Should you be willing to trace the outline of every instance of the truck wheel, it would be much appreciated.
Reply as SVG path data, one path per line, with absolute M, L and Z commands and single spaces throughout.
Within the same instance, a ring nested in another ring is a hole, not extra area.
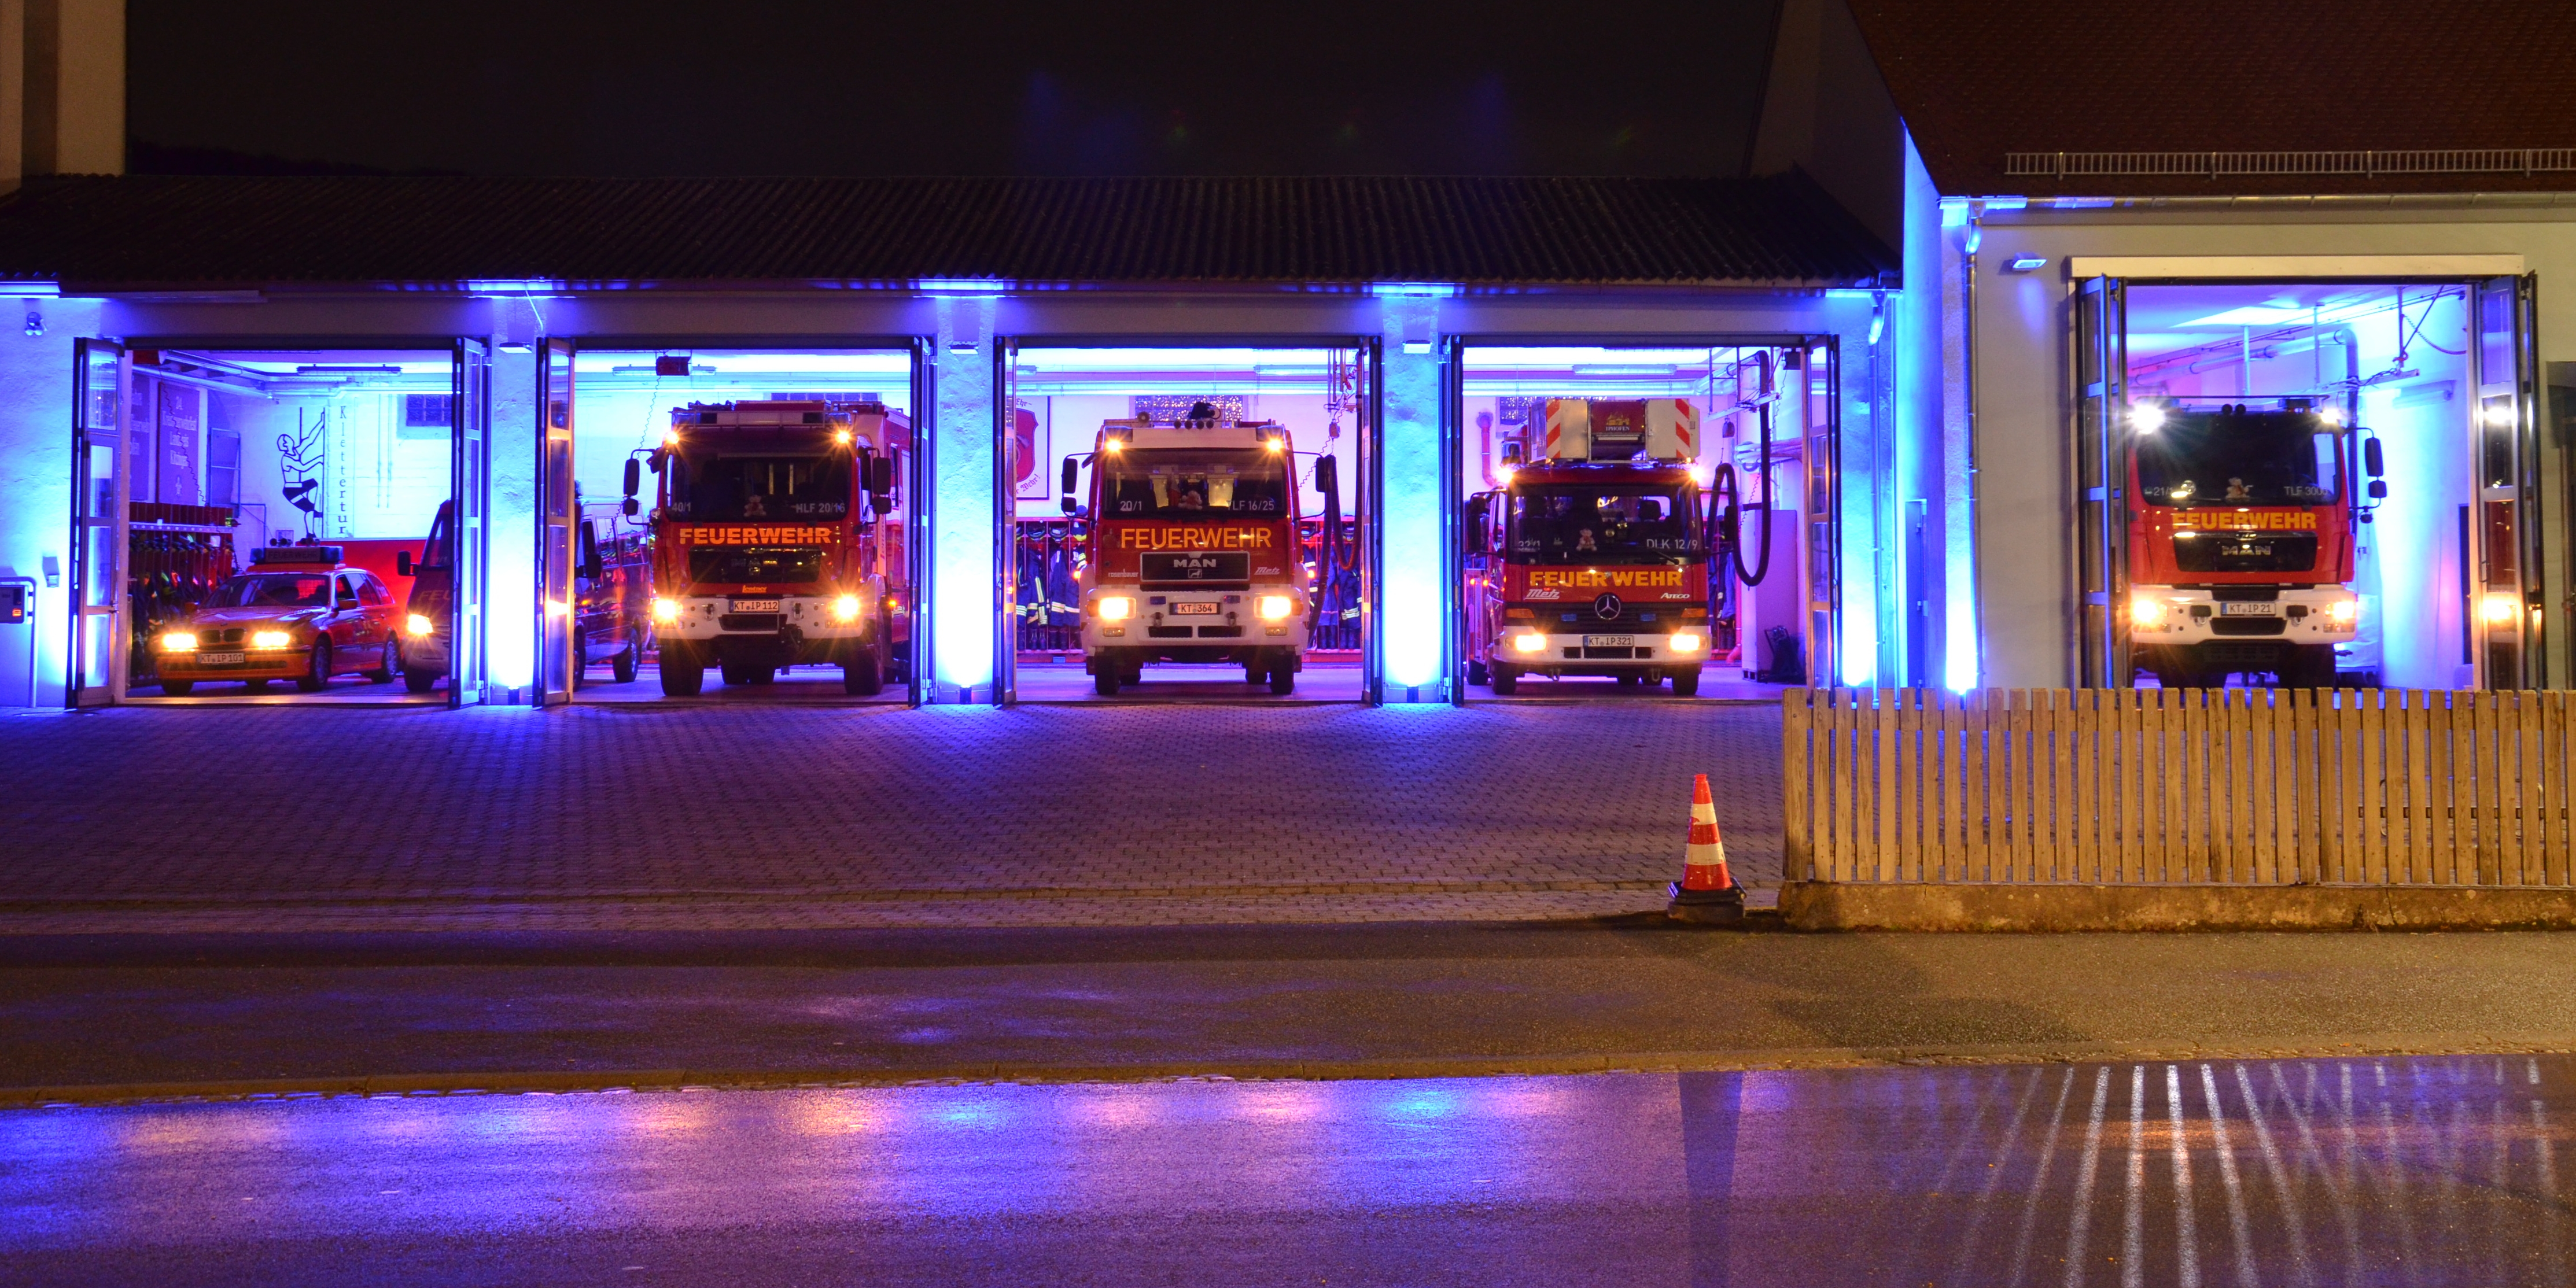
M 1697 669 L 1679 672 L 1672 676 L 1672 690 L 1676 697 L 1695 697 L 1699 691 L 1701 674 Z
M 1497 696 L 1511 696 L 1516 692 L 1518 675 L 1515 669 L 1507 665 L 1496 663 L 1491 668 L 1491 691 Z
M 296 678 L 295 683 L 299 691 L 309 693 L 321 691 L 332 674 L 331 646 L 327 638 L 320 638 L 315 641 L 310 654 L 310 663 L 307 673 Z
M 2280 679 L 2284 687 L 2302 689 L 2329 688 L 2334 687 L 2336 676 L 2333 650 L 2331 645 L 2293 646 L 2290 657 L 2284 664 Z
M 624 684 L 633 682 L 637 677 L 642 649 L 641 632 L 630 632 L 627 649 L 612 660 L 612 674 L 615 683 Z
M 858 658 L 843 664 L 845 694 L 860 696 L 877 696 L 884 687 L 883 669 L 872 648 Z
M 1120 691 L 1120 674 L 1106 662 L 1093 674 L 1095 693 L 1100 696 L 1114 696 Z
M 165 695 L 175 697 L 183 697 L 189 695 L 194 686 L 194 680 L 162 679 L 159 686 Z
M 686 645 L 666 640 L 662 646 L 658 668 L 662 692 L 667 696 L 697 696 L 703 691 L 705 661 Z
M 406 668 L 403 672 L 403 678 L 406 690 L 413 694 L 427 694 L 432 691 L 439 676 L 435 673 L 415 670 Z
M 1470 658 L 1467 665 L 1467 675 L 1469 683 L 1473 685 L 1484 685 L 1489 683 L 1489 667 L 1483 658 Z
M 1615 681 L 1616 686 L 1624 689 L 1638 687 L 1641 677 L 1631 673 L 1624 673 L 1616 676 Z
M 1284 663 L 1272 667 L 1268 675 L 1270 693 L 1279 696 L 1287 696 L 1294 692 L 1296 673 Z

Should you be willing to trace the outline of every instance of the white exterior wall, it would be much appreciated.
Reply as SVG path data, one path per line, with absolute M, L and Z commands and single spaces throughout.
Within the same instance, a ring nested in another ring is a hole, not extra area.
M 2005 687 L 2064 687 L 2078 679 L 2073 562 L 2077 548 L 2077 506 L 2071 477 L 2070 256 L 2274 256 L 2519 255 L 2538 278 L 2538 348 L 2544 371 L 2534 375 L 2547 399 L 2546 363 L 2576 360 L 2576 200 L 2561 206 L 2477 205 L 2464 200 L 2455 206 L 2371 206 L 2355 201 L 2281 210 L 2279 201 L 2217 209 L 2203 207 L 1987 210 L 1982 220 L 1974 341 L 1977 439 L 1977 582 L 1985 661 L 1981 684 Z M 2544 586 L 2548 587 L 2548 670 L 2554 687 L 2570 683 L 2565 454 L 2555 444 L 2553 410 L 2543 403 L 2542 422 Z M 1958 254 L 1970 226 L 1944 228 L 1945 289 L 1957 290 Z M 2044 257 L 2048 266 L 2030 273 L 2002 273 L 1999 266 L 2022 254 Z M 1963 417 L 1952 417 L 1948 432 L 1963 433 Z
M 935 524 L 933 630 L 942 695 L 991 679 L 992 341 L 998 336 L 1317 338 L 1379 335 L 1386 341 L 1389 590 L 1410 587 L 1385 605 L 1390 689 L 1437 680 L 1438 660 L 1421 656 L 1422 640 L 1438 640 L 1442 589 L 1429 565 L 1408 555 L 1439 530 L 1437 340 L 1444 333 L 1492 337 L 1837 336 L 1843 351 L 1846 637 L 1901 658 L 1877 581 L 1894 539 L 1876 528 L 1887 498 L 1868 473 L 1884 451 L 1893 371 L 1892 347 L 1872 362 L 1872 315 L 1882 301 L 1871 292 L 1680 291 L 1383 297 L 1286 291 L 1164 294 L 1105 290 L 973 297 L 850 291 L 698 296 L 622 293 L 543 299 L 384 294 L 279 298 L 260 303 L 21 300 L 46 319 L 42 337 L 0 332 L 0 480 L 12 501 L 0 510 L 0 575 L 40 576 L 43 555 L 61 560 L 64 585 L 38 591 L 36 705 L 59 705 L 64 688 L 74 339 L 81 337 L 327 348 L 336 336 L 373 348 L 396 339 L 441 347 L 460 334 L 494 342 L 489 656 L 496 685 L 526 686 L 533 647 L 536 361 L 525 347 L 543 335 L 599 338 L 607 346 L 643 337 L 721 345 L 731 338 L 854 346 L 914 335 L 938 339 L 940 389 L 930 409 Z M 1891 304 L 1880 326 L 1879 345 L 1894 346 L 1906 322 Z M 1404 353 L 1429 320 L 1430 353 Z M 1875 678 L 1866 656 L 1844 678 Z

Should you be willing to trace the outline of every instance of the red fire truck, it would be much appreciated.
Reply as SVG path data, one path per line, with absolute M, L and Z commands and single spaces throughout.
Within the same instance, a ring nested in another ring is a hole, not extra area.
M 1113 695 L 1153 661 L 1241 664 L 1248 683 L 1267 683 L 1272 694 L 1291 694 L 1308 640 L 1314 601 L 1297 546 L 1298 492 L 1290 434 L 1277 422 L 1222 420 L 1204 403 L 1174 424 L 1155 424 L 1148 417 L 1104 422 L 1092 452 L 1087 564 L 1080 576 L 1082 648 L 1098 694 Z M 1073 511 L 1081 457 L 1065 458 L 1062 481 L 1065 509 Z M 1329 494 L 1336 488 L 1332 457 L 1317 460 L 1317 487 Z
M 2360 599 L 2351 587 L 2355 566 L 2354 521 L 2368 519 L 2349 487 L 2353 438 L 2336 409 L 2294 397 L 2269 410 L 2232 402 L 2198 410 L 2160 402 L 2138 402 L 2130 408 L 2129 488 L 2140 503 L 2128 511 L 2129 626 L 2134 658 L 2166 687 L 2215 687 L 2237 672 L 2270 672 L 2287 687 L 2324 687 L 2336 683 L 2338 644 L 2350 644 L 2358 635 Z M 2363 441 L 2372 497 L 2383 496 L 2376 439 Z
M 712 661 L 728 684 L 765 684 L 787 665 L 839 663 L 848 694 L 875 695 L 910 650 L 901 607 L 908 599 L 901 515 L 894 485 L 901 456 L 912 449 L 907 419 L 876 402 L 836 405 L 819 401 L 747 401 L 677 407 L 662 444 L 646 457 L 659 479 L 650 524 L 654 548 L 654 617 L 662 689 L 666 695 L 695 696 Z M 631 499 L 641 482 L 632 458 L 624 482 Z
M 1594 400 L 1550 399 L 1537 460 L 1511 464 L 1504 486 L 1469 498 L 1465 602 L 1469 680 L 1510 696 L 1523 674 L 1610 676 L 1626 687 L 1671 680 L 1676 695 L 1695 696 L 1710 649 L 1709 554 L 1700 480 L 1691 464 L 1700 449 L 1698 411 L 1685 399 Z

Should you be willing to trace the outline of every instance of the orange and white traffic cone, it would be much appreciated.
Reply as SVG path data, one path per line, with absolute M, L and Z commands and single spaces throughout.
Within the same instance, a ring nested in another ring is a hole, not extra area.
M 1731 879 L 1706 774 L 1696 777 L 1683 880 L 1670 885 L 1668 914 L 1672 919 L 1704 923 L 1732 923 L 1741 921 L 1744 914 L 1742 890 Z

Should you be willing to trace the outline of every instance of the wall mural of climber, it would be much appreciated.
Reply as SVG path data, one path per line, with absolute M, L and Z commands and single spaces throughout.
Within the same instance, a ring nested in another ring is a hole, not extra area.
M 304 537 L 316 537 L 322 502 L 320 491 L 326 460 L 324 440 L 330 417 L 329 408 L 311 411 L 309 423 L 305 410 L 297 410 L 297 429 L 292 434 L 280 432 L 276 440 L 284 499 L 304 515 Z

